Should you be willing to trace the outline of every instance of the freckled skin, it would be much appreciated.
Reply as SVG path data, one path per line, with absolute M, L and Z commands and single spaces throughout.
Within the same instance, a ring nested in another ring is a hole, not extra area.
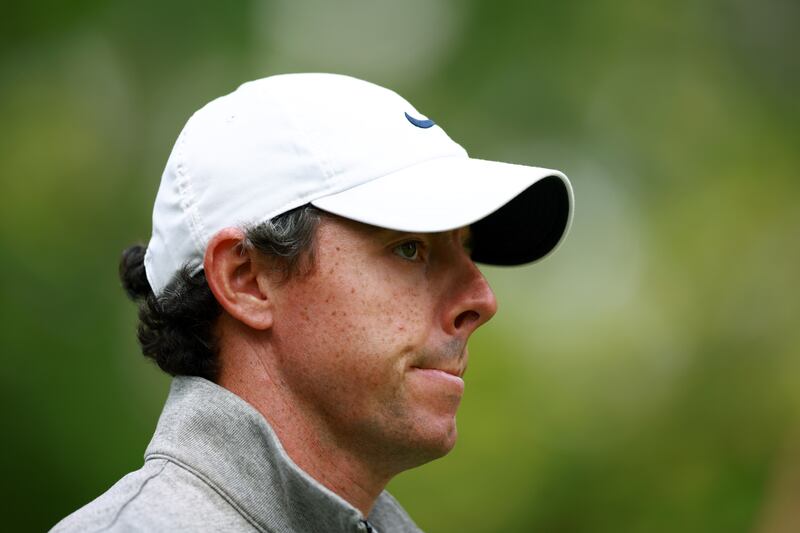
M 439 381 L 413 368 L 448 365 L 464 369 L 467 357 L 466 342 L 470 334 L 497 311 L 492 292 L 462 246 L 465 229 L 435 234 L 408 234 L 376 230 L 368 226 L 335 218 L 324 218 L 317 235 L 315 267 L 308 276 L 293 278 L 273 290 L 274 320 L 270 335 L 273 357 L 264 363 L 299 411 L 317 427 L 317 437 L 366 459 L 391 475 L 446 454 L 454 445 L 457 437 L 455 417 L 462 391 L 448 383 Z M 396 246 L 411 239 L 421 241 L 422 254 L 414 261 L 398 255 Z

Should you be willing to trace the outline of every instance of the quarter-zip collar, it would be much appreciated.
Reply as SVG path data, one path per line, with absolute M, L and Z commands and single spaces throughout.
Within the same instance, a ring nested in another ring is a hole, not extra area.
M 360 511 L 299 468 L 286 453 L 273 430 L 261 414 L 237 395 L 203 378 L 180 376 L 174 379 L 154 436 L 146 451 L 145 460 L 160 458 L 169 460 L 192 472 L 219 493 L 260 531 L 310 531 L 342 532 L 365 531 L 369 527 Z M 418 529 L 385 491 L 377 500 L 369 520 L 377 529 L 385 530 L 379 523 L 387 518 L 397 521 L 400 530 L 409 531 Z

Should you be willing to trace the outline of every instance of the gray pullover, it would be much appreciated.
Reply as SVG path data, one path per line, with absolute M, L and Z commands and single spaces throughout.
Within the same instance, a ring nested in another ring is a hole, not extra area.
M 392 496 L 385 491 L 380 495 L 366 521 L 358 510 L 303 471 L 288 457 L 274 432 L 261 414 L 239 397 L 214 383 L 198 377 L 175 377 L 154 436 L 146 451 L 143 468 L 126 475 L 101 496 L 59 522 L 51 531 L 58 532 L 140 531 L 291 532 L 420 532 L 418 528 Z

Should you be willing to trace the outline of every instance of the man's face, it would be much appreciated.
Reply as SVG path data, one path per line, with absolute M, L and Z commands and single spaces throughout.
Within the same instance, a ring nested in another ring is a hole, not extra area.
M 462 375 L 467 365 L 467 341 L 470 334 L 494 315 L 496 308 L 495 296 L 465 250 L 468 229 L 432 234 L 410 234 L 376 228 L 332 217 L 323 217 L 317 236 L 314 271 L 276 286 L 273 296 L 274 320 L 271 334 L 280 386 L 294 397 L 293 402 L 338 446 L 347 447 L 358 453 L 412 467 L 445 454 L 454 446 L 457 435 L 455 417 L 463 391 Z

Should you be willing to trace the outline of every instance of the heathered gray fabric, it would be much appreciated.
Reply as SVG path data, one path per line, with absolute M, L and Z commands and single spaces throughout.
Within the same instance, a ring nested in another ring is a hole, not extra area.
M 61 521 L 53 528 L 53 532 L 190 531 L 247 532 L 365 532 L 367 527 L 359 511 L 297 467 L 285 452 L 273 431 L 261 414 L 239 397 L 209 381 L 196 377 L 175 377 L 154 436 L 145 453 L 145 462 L 142 468 L 125 476 L 101 496 Z M 369 524 L 380 533 L 421 531 L 391 495 L 385 491 L 379 496 L 368 519 Z

